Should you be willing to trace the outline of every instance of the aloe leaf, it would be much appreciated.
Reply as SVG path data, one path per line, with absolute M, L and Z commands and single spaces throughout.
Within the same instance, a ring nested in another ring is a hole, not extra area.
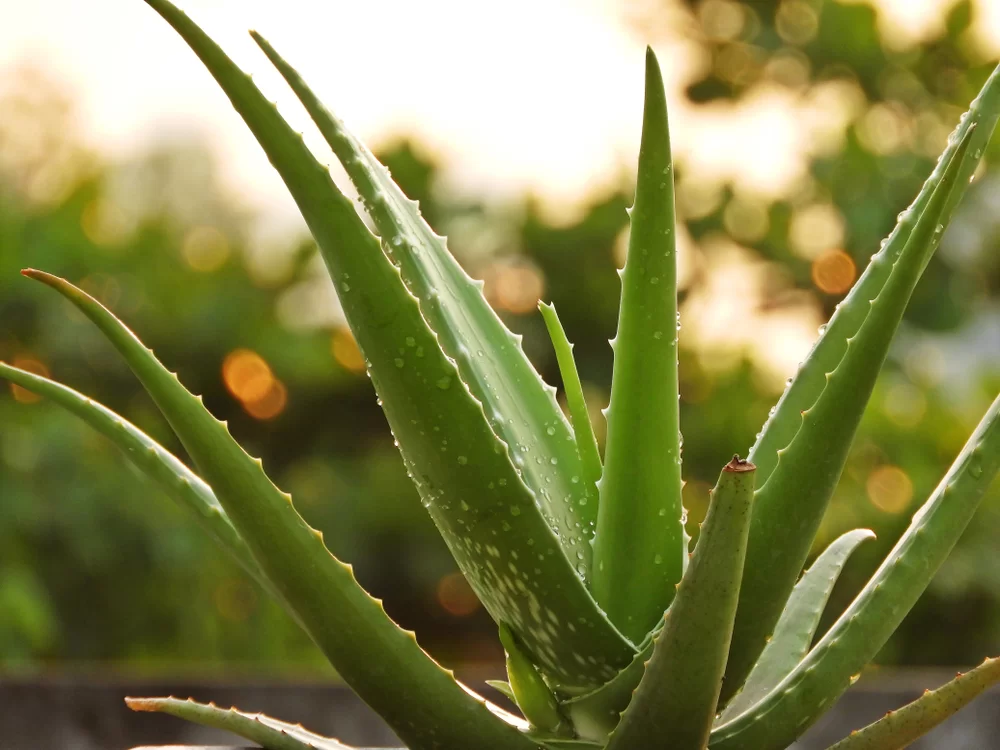
M 730 640 L 746 546 L 751 506 L 754 492 L 754 465 L 735 457 L 723 469 L 712 496 L 708 514 L 690 564 L 659 634 L 655 636 L 653 652 L 634 697 L 608 741 L 607 750 L 662 749 L 679 750 L 701 750 L 705 748 L 715 713 Z
M 231 732 L 271 750 L 352 750 L 349 746 L 306 730 L 301 726 L 283 722 L 263 714 L 242 712 L 234 708 L 222 709 L 211 703 L 201 704 L 190 699 L 184 700 L 171 697 L 154 697 L 150 698 L 126 698 L 126 703 L 133 711 L 164 713 L 201 725 Z
M 585 399 L 582 386 L 573 355 L 573 345 L 569 342 L 553 304 L 540 303 L 539 308 L 552 342 L 566 393 L 566 398 L 578 451 L 582 461 L 583 479 L 589 486 L 593 486 L 596 495 L 596 486 L 602 475 L 602 464 L 597 441 Z
M 635 202 L 630 212 L 631 232 L 625 266 L 621 271 L 622 293 L 617 337 L 612 341 L 615 359 L 610 402 L 606 413 L 608 429 L 594 549 L 593 592 L 609 616 L 633 641 L 639 641 L 663 615 L 681 578 L 685 553 L 681 501 L 681 470 L 677 367 L 677 310 L 673 180 L 665 96 L 660 70 L 653 52 L 647 48 L 645 102 Z M 637 565 L 643 569 L 643 575 L 634 574 Z
M 846 738 L 832 746 L 827 750 L 901 750 L 959 711 L 984 691 L 1000 682 L 1000 658 L 985 659 L 982 664 L 966 673 L 960 675 L 934 691 L 928 690 L 918 699 L 898 710 L 889 712 L 885 717 L 862 729 L 853 732 Z
M 758 466 L 758 483 L 762 485 L 778 463 L 778 451 L 788 445 L 800 428 L 799 413 L 813 404 L 826 386 L 825 376 L 840 363 L 848 349 L 848 341 L 857 331 L 868 316 L 869 302 L 876 297 L 893 271 L 894 264 L 906 245 L 912 231 L 912 224 L 900 220 L 851 291 L 839 305 L 811 351 L 787 386 L 773 413 L 764 425 L 748 458 Z M 931 174 L 904 215 L 919 215 L 924 211 L 954 154 L 969 134 L 969 145 L 958 166 L 957 187 L 945 202 L 939 221 L 946 224 L 965 191 L 965 187 L 975 171 L 982 153 L 993 134 L 1000 112 L 1000 67 L 998 65 L 961 119 Z
M 830 544 L 795 586 L 772 636 L 750 674 L 742 690 L 730 701 L 718 722 L 724 722 L 742 713 L 770 692 L 807 654 L 829 597 L 848 559 L 860 543 L 876 536 L 871 530 L 857 529 L 846 533 Z
M 744 577 L 729 663 L 723 691 L 723 703 L 736 692 L 761 652 L 802 569 L 832 493 L 840 477 L 853 438 L 902 314 L 927 262 L 939 243 L 954 195 L 963 191 L 966 157 L 978 128 L 970 125 L 934 180 L 933 193 L 918 210 L 903 213 L 899 222 L 907 241 L 893 261 L 886 253 L 875 257 L 871 265 L 893 265 L 885 283 L 868 305 L 868 315 L 846 342 L 842 359 L 822 378 L 825 384 L 815 402 L 796 416 L 801 424 L 789 443 L 779 451 L 777 464 L 757 491 Z
M 652 654 L 654 644 L 653 639 L 661 629 L 662 625 L 653 631 L 627 666 L 605 684 L 586 693 L 569 698 L 560 704 L 561 712 L 568 717 L 574 729 L 580 737 L 603 743 L 619 722 L 621 714 L 627 707 L 644 674 L 645 667 Z
M 788 746 L 816 720 L 844 692 L 880 650 L 920 596 L 968 524 L 1000 466 L 1000 400 L 998 396 L 931 497 L 914 516 L 909 527 L 859 595 L 807 655 L 768 695 L 739 716 L 715 728 L 709 746 L 714 750 L 743 750 Z
M 502 624 L 499 628 L 499 636 L 506 653 L 506 665 L 510 689 L 519 708 L 532 726 L 550 732 L 558 732 L 565 727 L 565 722 L 559 711 L 557 701 L 530 659 L 519 646 L 511 630 Z
M 248 456 L 220 422 L 178 381 L 133 334 L 96 300 L 62 279 L 36 271 L 23 273 L 56 289 L 90 319 L 122 355 L 169 422 L 270 581 L 303 626 L 348 684 L 408 743 L 419 747 L 431 739 L 457 749 L 480 743 L 496 747 L 527 750 L 535 745 L 513 727 L 495 719 L 481 698 L 470 693 L 420 649 L 412 633 L 399 628 L 356 581 L 351 568 L 334 557 L 324 545 L 321 534 L 310 527 L 294 509 L 290 496 L 277 489 L 264 472 L 261 462 Z
M 242 540 L 209 486 L 168 451 L 134 425 L 119 415 L 71 388 L 41 376 L 15 368 L 0 361 L 0 377 L 50 400 L 72 413 L 117 445 L 134 465 L 157 484 L 180 505 L 190 511 L 202 527 L 260 584 L 271 593 L 275 592 L 270 582 L 261 571 L 246 543 Z
M 502 694 L 508 699 L 516 704 L 516 700 L 511 685 L 507 681 L 499 680 L 485 680 L 484 683 L 493 688 Z
M 512 447 L 524 482 L 532 489 L 570 559 L 578 562 L 583 576 L 589 571 L 592 548 L 590 544 L 596 516 L 596 490 L 571 478 L 584 472 L 571 430 L 555 399 L 555 391 L 542 381 L 521 348 L 520 338 L 508 331 L 482 295 L 482 284 L 471 280 L 447 249 L 445 239 L 434 233 L 421 216 L 416 203 L 408 199 L 366 147 L 319 101 L 298 74 L 257 32 L 251 34 L 303 104 L 355 186 L 384 243 L 385 250 L 397 264 L 411 292 L 419 299 L 421 311 L 446 354 L 456 362 L 462 379 L 483 406 L 496 434 Z
M 429 511 L 465 575 L 493 618 L 512 627 L 541 670 L 554 681 L 571 686 L 592 687 L 601 684 L 629 662 L 635 648 L 612 625 L 588 592 L 580 574 L 586 561 L 582 556 L 568 559 L 539 506 L 538 498 L 522 482 L 507 446 L 495 436 L 481 406 L 467 389 L 453 362 L 441 350 L 438 337 L 426 324 L 417 303 L 352 206 L 295 134 L 251 82 L 197 26 L 166 0 L 146 0 L 173 26 L 201 59 L 255 135 L 290 190 L 319 245 L 409 471 Z

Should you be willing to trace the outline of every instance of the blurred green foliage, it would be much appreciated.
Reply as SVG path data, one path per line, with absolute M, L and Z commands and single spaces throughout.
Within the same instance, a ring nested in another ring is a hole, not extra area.
M 266 243 L 253 233 L 254 218 L 220 187 L 209 156 L 198 142 L 176 139 L 131 161 L 112 163 L 82 146 L 73 128 L 72 102 L 36 72 L 10 72 L 0 116 L 0 358 L 46 371 L 124 414 L 177 452 L 180 448 L 126 369 L 90 327 L 58 300 L 18 277 L 21 266 L 35 266 L 76 280 L 120 314 L 264 463 L 339 557 L 354 562 L 360 581 L 446 662 L 496 659 L 500 654 L 492 624 L 462 583 L 408 481 L 310 239 L 304 235 Z M 686 94 L 697 107 L 742 99 L 770 86 L 804 100 L 833 89 L 849 112 L 837 151 L 816 154 L 792 194 L 774 200 L 703 179 L 679 160 L 678 205 L 691 237 L 681 310 L 704 315 L 695 300 L 720 293 L 717 270 L 727 244 L 742 247 L 741 262 L 760 269 L 756 301 L 739 343 L 713 347 L 682 331 L 681 367 L 686 489 L 692 532 L 705 513 L 709 482 L 733 452 L 746 450 L 782 388 L 765 360 L 775 343 L 755 324 L 776 311 L 825 319 L 929 172 L 948 132 L 992 68 L 969 39 L 974 19 L 969 1 L 953 3 L 940 36 L 902 49 L 883 38 L 870 5 L 817 0 L 672 2 L 653 0 L 629 4 L 626 17 L 643 40 L 680 30 L 702 60 Z M 95 662 L 138 669 L 322 669 L 323 660 L 305 638 L 168 500 L 128 468 L 111 446 L 57 410 L 7 389 L 0 398 L 0 667 L 10 670 Z M 880 539 L 858 553 L 836 591 L 829 613 L 835 614 L 863 583 L 940 478 L 1000 385 L 1000 175 L 988 168 L 971 190 L 915 295 L 823 528 L 823 544 L 850 527 L 870 526 Z M 559 375 L 534 303 L 539 295 L 554 302 L 572 341 L 600 431 L 609 385 L 619 286 L 616 274 L 631 187 L 596 195 L 574 217 L 554 219 L 529 197 L 514 205 L 440 191 L 440 168 L 403 141 L 381 150 L 382 160 L 474 274 L 486 279 L 488 293 L 550 383 Z M 932 587 L 881 656 L 887 664 L 967 663 L 1000 644 L 1000 497 L 995 491 Z M 986 164 L 1000 161 L 1000 138 L 995 138 Z

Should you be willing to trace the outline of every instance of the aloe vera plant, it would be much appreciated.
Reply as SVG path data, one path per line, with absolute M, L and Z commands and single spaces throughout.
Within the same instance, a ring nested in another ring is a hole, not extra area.
M 267 476 L 193 394 L 110 311 L 69 282 L 37 270 L 23 272 L 61 293 L 101 330 L 131 367 L 193 460 L 192 470 L 126 420 L 64 385 L 1 363 L 0 376 L 56 402 L 114 441 L 131 461 L 187 509 L 265 590 L 282 602 L 355 691 L 380 714 L 409 748 L 525 750 L 544 748 L 775 750 L 788 747 L 849 687 L 909 611 L 963 531 L 1000 466 L 1000 398 L 995 401 L 944 478 L 861 593 L 814 645 L 814 636 L 832 588 L 853 550 L 873 534 L 865 529 L 845 533 L 801 573 L 894 331 L 1000 116 L 1000 72 L 995 72 L 959 123 L 933 172 L 794 375 L 747 456 L 723 466 L 693 554 L 681 504 L 681 442 L 678 407 L 676 257 L 672 167 L 664 90 L 656 57 L 647 51 L 645 101 L 636 193 L 626 260 L 604 456 L 600 454 L 569 343 L 553 306 L 540 305 L 566 388 L 567 417 L 520 347 L 445 245 L 365 146 L 320 101 L 261 35 L 252 36 L 300 99 L 359 193 L 370 226 L 275 109 L 214 42 L 168 0 L 145 0 L 179 33 L 216 79 L 289 188 L 320 248 L 411 478 L 462 571 L 494 620 L 507 655 L 508 681 L 493 684 L 519 707 L 523 718 L 487 702 L 422 652 L 413 634 L 397 627 Z M 1000 679 L 996 660 L 985 664 L 837 744 L 836 748 L 898 748 L 910 742 Z M 344 747 L 340 743 L 272 718 L 169 698 L 143 698 L 128 705 L 230 730 L 273 750 Z

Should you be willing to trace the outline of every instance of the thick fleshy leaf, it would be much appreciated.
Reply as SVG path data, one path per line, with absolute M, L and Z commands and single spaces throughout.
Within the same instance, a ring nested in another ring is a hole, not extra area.
M 528 656 L 517 643 L 514 635 L 507 626 L 500 625 L 499 636 L 506 653 L 506 665 L 509 684 L 515 703 L 532 726 L 544 731 L 559 734 L 566 728 L 566 722 L 560 714 L 556 698 Z
M 979 131 L 974 125 L 961 129 L 961 141 L 946 153 L 945 162 L 929 179 L 931 194 L 927 201 L 900 215 L 900 226 L 895 235 L 906 239 L 903 248 L 895 255 L 884 252 L 872 258 L 872 267 L 883 266 L 887 281 L 869 299 L 852 298 L 848 308 L 862 307 L 867 313 L 860 324 L 846 333 L 841 359 L 831 366 L 825 356 L 808 370 L 822 386 L 813 402 L 796 409 L 797 430 L 778 452 L 773 471 L 763 476 L 754 506 L 750 542 L 731 654 L 723 691 L 723 702 L 736 692 L 760 654 L 803 567 L 822 518 L 843 469 L 853 438 L 894 334 L 914 288 L 940 240 L 955 195 L 963 193 L 970 163 L 966 158 Z M 815 366 L 828 367 L 823 374 L 812 373 Z M 787 407 L 781 407 L 783 423 Z
M 729 703 L 717 722 L 722 723 L 742 713 L 768 694 L 807 654 L 829 597 L 848 559 L 860 543 L 876 536 L 871 530 L 857 529 L 846 533 L 831 543 L 796 584 L 772 636 L 750 674 L 743 688 Z
M 635 642 L 640 641 L 660 619 L 674 596 L 674 587 L 682 576 L 686 547 L 682 520 L 678 377 L 676 267 L 673 179 L 665 95 L 659 67 L 652 50 L 647 49 L 645 103 L 635 202 L 630 212 L 631 230 L 626 262 L 621 272 L 622 292 L 618 330 L 612 345 L 615 357 L 610 403 L 606 413 L 608 428 L 594 548 L 593 591 L 598 601 L 621 630 Z
M 320 533 L 309 527 L 292 505 L 290 496 L 277 489 L 264 472 L 261 462 L 247 455 L 226 429 L 134 335 L 96 300 L 63 280 L 40 272 L 28 271 L 24 273 L 58 290 L 94 323 L 122 355 L 168 421 L 270 581 L 302 625 L 349 685 L 376 710 L 405 742 L 419 747 L 432 740 L 455 750 L 478 744 L 520 750 L 529 750 L 535 745 L 515 728 L 497 719 L 486 706 L 484 700 L 470 693 L 420 649 L 412 633 L 400 629 L 356 581 L 351 568 L 335 558 L 325 547 Z
M 931 497 L 913 517 L 911 524 L 860 594 L 795 669 L 764 698 L 747 711 L 714 729 L 709 746 L 715 750 L 750 750 L 787 747 L 833 704 L 881 649 L 926 588 L 968 524 L 1000 466 L 1000 397 L 996 399 Z
M 235 708 L 223 709 L 211 704 L 201 704 L 190 699 L 184 700 L 171 697 L 153 697 L 149 698 L 126 698 L 126 703 L 133 711 L 164 713 L 201 725 L 228 731 L 260 745 L 268 750 L 353 750 L 349 747 L 334 739 L 321 736 L 305 729 L 301 726 L 283 722 L 263 714 L 241 712 Z
M 584 395 L 582 386 L 573 355 L 573 346 L 569 341 L 559 319 L 554 305 L 540 303 L 539 308 L 551 339 L 553 345 L 564 386 L 566 398 L 578 451 L 581 457 L 583 473 L 582 480 L 593 486 L 596 496 L 596 487 L 602 473 L 602 462 L 597 441 Z
M 555 399 L 555 391 L 543 382 L 523 352 L 519 338 L 508 331 L 482 295 L 482 284 L 471 279 L 448 251 L 444 238 L 434 233 L 421 216 L 415 202 L 408 199 L 366 147 L 341 122 L 323 106 L 301 78 L 258 33 L 252 35 L 304 105 L 355 186 L 384 243 L 385 250 L 397 264 L 426 321 L 439 338 L 443 351 L 456 362 L 462 379 L 485 408 L 486 415 L 498 436 L 511 446 L 524 482 L 532 489 L 570 559 L 578 562 L 582 575 L 588 575 L 596 509 L 595 491 L 578 479 L 584 472 L 573 434 Z
M 860 730 L 852 732 L 850 736 L 832 746 L 829 750 L 901 750 L 959 711 L 984 691 L 1000 682 L 1000 658 L 985 659 L 981 665 L 955 678 L 936 690 L 924 692 L 923 696 L 898 710 L 890 712 L 880 720 Z
M 603 685 L 588 692 L 561 702 L 561 710 L 569 719 L 578 735 L 586 739 L 603 743 L 618 724 L 621 714 L 627 707 L 644 674 L 646 664 L 652 655 L 654 643 L 652 638 L 660 632 L 658 627 L 640 648 L 630 663 L 613 678 Z
M 295 134 L 249 80 L 199 28 L 165 0 L 146 0 L 169 21 L 202 60 L 255 135 L 290 190 L 319 245 L 405 461 L 427 507 L 466 576 L 494 619 L 512 628 L 540 668 L 556 682 L 585 687 L 601 684 L 629 661 L 635 650 L 598 608 L 582 580 L 584 558 L 567 559 L 535 495 L 523 483 L 510 452 L 517 449 L 497 439 L 481 405 L 468 390 L 454 363 L 442 352 L 439 338 L 429 329 L 415 299 L 353 207 Z
M 715 714 L 738 599 L 739 583 L 744 562 L 754 490 L 754 466 L 735 457 L 724 469 L 712 494 L 709 510 L 689 567 L 679 586 L 675 600 L 666 615 L 664 627 L 654 638 L 653 653 L 633 698 L 607 743 L 607 750 L 657 750 L 704 750 Z
M 78 417 L 117 445 L 134 466 L 155 482 L 181 506 L 189 510 L 201 526 L 262 586 L 273 593 L 271 583 L 261 571 L 246 543 L 242 540 L 209 486 L 172 454 L 124 418 L 91 399 L 68 387 L 33 373 L 27 372 L 0 362 L 0 377 L 50 400 Z

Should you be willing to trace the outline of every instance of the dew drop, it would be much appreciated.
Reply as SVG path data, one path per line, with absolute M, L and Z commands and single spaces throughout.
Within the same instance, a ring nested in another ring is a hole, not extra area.
M 555 427 L 554 427 L 550 425 L 546 429 L 546 433 L 550 436 L 551 436 L 555 435 L 556 431 Z
M 404 367 L 405 363 L 403 359 L 398 357 L 394 359 L 394 363 L 396 367 L 400 369 Z
M 467 457 L 463 455 L 459 455 L 457 458 L 458 463 L 461 465 L 465 465 L 469 462 Z
M 452 380 L 450 376 L 445 375 L 437 380 L 436 383 L 437 387 L 442 390 L 446 390 L 450 388 Z

